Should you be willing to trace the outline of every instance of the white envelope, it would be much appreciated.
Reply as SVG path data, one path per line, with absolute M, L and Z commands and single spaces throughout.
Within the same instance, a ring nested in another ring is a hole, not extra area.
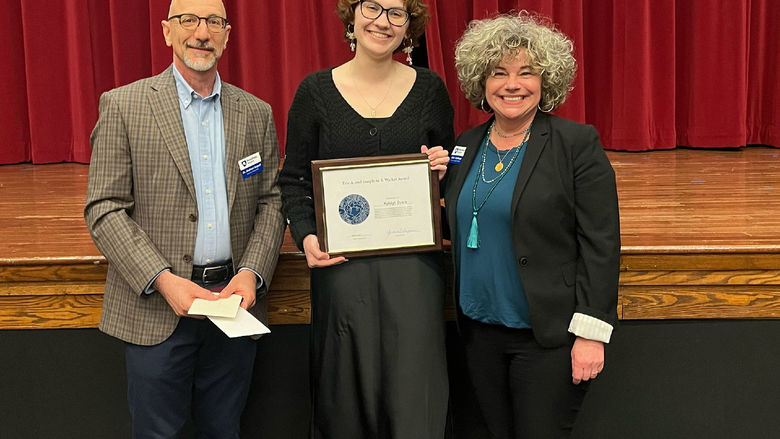
M 191 315 L 197 315 L 234 318 L 239 310 L 242 296 L 234 294 L 230 296 L 230 297 L 213 301 L 196 298 L 187 313 Z
M 270 333 L 270 329 L 263 324 L 245 309 L 239 307 L 235 318 L 221 317 L 208 317 L 212 322 L 230 338 L 245 336 L 252 336 Z

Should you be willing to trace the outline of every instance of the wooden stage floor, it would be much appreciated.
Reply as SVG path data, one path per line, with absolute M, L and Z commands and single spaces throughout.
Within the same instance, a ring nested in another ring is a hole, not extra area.
M 738 150 L 704 150 L 682 149 L 637 153 L 607 152 L 617 175 L 620 204 L 622 249 L 619 315 L 623 319 L 780 318 L 780 148 L 752 147 Z M 0 254 L 0 329 L 96 327 L 99 316 L 106 262 L 91 242 L 82 215 L 89 166 L 78 164 L 33 165 L 0 165 L 0 226 L 3 250 Z M 304 323 L 309 322 L 308 269 L 287 236 L 269 297 L 271 324 Z

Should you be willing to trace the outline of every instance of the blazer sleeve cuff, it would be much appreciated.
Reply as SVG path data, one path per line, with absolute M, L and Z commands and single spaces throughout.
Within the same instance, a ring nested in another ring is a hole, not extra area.
M 148 295 L 153 293 L 157 290 L 153 287 L 154 283 L 161 274 L 166 271 L 170 271 L 170 268 L 165 268 L 159 272 L 152 278 L 146 286 L 143 291 L 143 295 L 144 294 Z
M 580 337 L 592 340 L 600 341 L 604 343 L 609 343 L 614 328 L 612 325 L 596 318 L 582 313 L 574 313 L 567 331 Z
M 261 275 L 256 271 L 251 268 L 247 267 L 239 267 L 238 272 L 245 270 L 251 271 L 256 277 L 256 290 L 258 291 L 263 288 L 264 285 L 264 281 Z

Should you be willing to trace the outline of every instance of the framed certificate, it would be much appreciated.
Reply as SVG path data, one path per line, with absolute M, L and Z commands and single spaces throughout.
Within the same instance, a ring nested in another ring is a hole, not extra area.
M 427 155 L 421 153 L 400 155 L 312 161 L 313 188 L 318 237 L 322 250 L 332 255 L 359 256 L 441 250 L 441 212 L 437 172 L 431 171 Z

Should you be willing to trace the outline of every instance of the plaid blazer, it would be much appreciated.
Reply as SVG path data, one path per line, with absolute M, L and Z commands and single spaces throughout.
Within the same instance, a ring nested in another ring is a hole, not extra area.
M 164 341 L 174 331 L 179 319 L 159 293 L 144 295 L 143 290 L 159 271 L 169 267 L 174 274 L 187 278 L 191 276 L 198 213 L 192 173 L 172 67 L 162 73 L 104 93 L 100 98 L 99 118 L 90 138 L 92 151 L 85 211 L 86 223 L 94 242 L 109 262 L 100 327 L 103 332 L 133 344 L 152 345 Z M 223 82 L 221 101 L 225 129 L 226 175 L 233 266 L 253 268 L 264 278 L 266 290 L 276 266 L 284 229 L 279 189 L 277 184 L 279 157 L 276 134 L 270 106 L 252 95 Z M 265 170 L 244 180 L 238 168 L 238 160 L 259 151 Z M 250 310 L 261 320 L 267 321 L 264 290 L 258 292 L 257 304 Z

